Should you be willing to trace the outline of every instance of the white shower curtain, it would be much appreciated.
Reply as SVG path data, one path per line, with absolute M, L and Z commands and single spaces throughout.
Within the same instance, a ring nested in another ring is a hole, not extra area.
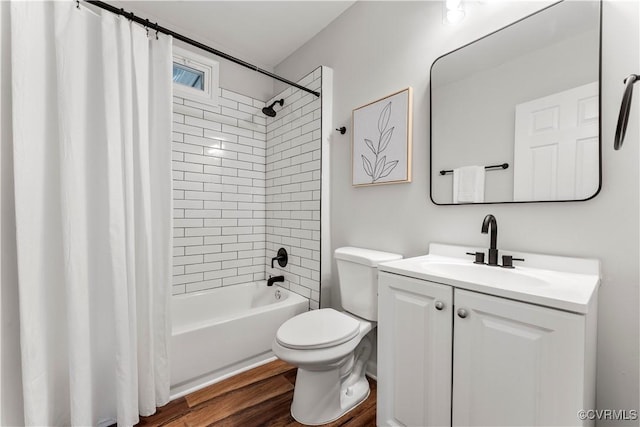
M 168 309 L 171 272 L 171 38 L 150 31 L 105 11 L 102 15 L 69 2 L 12 2 L 10 18 L 12 136 L 21 358 L 25 424 L 30 425 L 132 425 L 139 421 L 138 414 L 149 415 L 169 400 L 168 340 L 170 323 Z

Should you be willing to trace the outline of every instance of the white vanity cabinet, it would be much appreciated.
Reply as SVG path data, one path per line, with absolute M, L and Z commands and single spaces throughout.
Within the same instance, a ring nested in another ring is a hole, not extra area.
M 426 280 L 422 277 L 406 277 L 412 274 L 411 268 L 403 270 L 411 261 L 396 262 L 400 268 L 382 269 L 379 274 L 378 363 L 378 426 L 439 426 L 448 425 L 517 426 L 579 425 L 590 423 L 577 418 L 580 409 L 593 409 L 595 401 L 595 298 L 590 298 L 587 304 L 589 312 L 579 313 L 539 305 L 467 289 L 464 282 L 453 280 Z

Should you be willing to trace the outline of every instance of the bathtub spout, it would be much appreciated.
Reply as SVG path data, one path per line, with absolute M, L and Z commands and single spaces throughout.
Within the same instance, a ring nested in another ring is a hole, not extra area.
M 284 282 L 284 276 L 280 275 L 280 276 L 269 277 L 267 281 L 267 286 L 271 286 L 276 282 Z

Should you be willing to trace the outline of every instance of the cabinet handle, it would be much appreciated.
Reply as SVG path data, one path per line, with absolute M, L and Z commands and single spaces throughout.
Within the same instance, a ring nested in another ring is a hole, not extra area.
M 457 313 L 460 318 L 466 318 L 468 315 L 468 313 L 466 309 L 461 308 L 459 309 L 458 309 Z
M 442 301 L 436 301 L 434 305 L 437 311 L 438 309 L 439 311 L 444 309 L 445 305 Z

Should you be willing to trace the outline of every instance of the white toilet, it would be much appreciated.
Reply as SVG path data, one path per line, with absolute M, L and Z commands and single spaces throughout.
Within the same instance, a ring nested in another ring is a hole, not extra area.
M 366 365 L 372 350 L 371 340 L 367 335 L 375 326 L 377 318 L 377 265 L 382 262 L 402 259 L 401 255 L 351 247 L 336 249 L 335 254 L 338 270 L 340 296 L 345 312 L 340 312 L 330 308 L 305 312 L 286 321 L 278 330 L 272 346 L 275 356 L 298 367 L 291 412 L 294 419 L 306 425 L 319 425 L 328 423 L 340 417 L 366 399 L 369 394 L 369 384 L 365 376 Z

